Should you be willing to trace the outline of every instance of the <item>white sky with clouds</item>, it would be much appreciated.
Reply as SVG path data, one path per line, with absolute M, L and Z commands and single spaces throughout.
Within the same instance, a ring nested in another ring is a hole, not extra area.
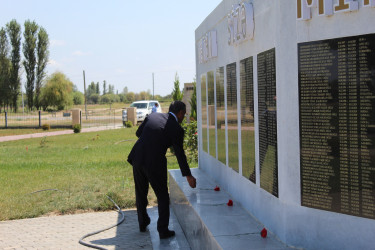
M 92 81 L 99 82 L 101 91 L 103 80 L 112 85 L 121 93 L 126 85 L 130 91 L 136 92 L 152 90 L 152 72 L 154 72 L 155 86 L 155 94 L 166 95 L 172 92 L 175 73 L 179 75 L 181 89 L 184 82 L 191 82 L 195 76 L 195 30 L 222 0 L 191 0 L 187 1 L 175 0 L 146 0 L 142 1 L 114 0 L 107 1 L 91 0 L 66 0 L 62 1 L 44 0 L 0 0 L 1 11 L 0 20 L 0 27 L 5 27 L 6 23 L 14 19 L 21 24 L 23 33 L 25 20 L 30 19 L 46 29 L 50 39 L 50 60 L 47 70 L 48 75 L 58 70 L 66 74 L 79 90 L 83 91 L 83 69 L 86 74 L 86 86 Z M 25 75 L 21 81 L 25 85 Z

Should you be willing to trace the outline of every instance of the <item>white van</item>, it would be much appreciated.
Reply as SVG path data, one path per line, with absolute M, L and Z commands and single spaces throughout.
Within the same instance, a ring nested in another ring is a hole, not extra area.
M 157 112 L 161 113 L 162 111 L 162 109 L 159 102 L 155 100 L 145 100 L 141 101 L 138 101 L 134 102 L 129 106 L 132 107 L 136 107 L 137 109 L 137 121 L 144 121 L 145 118 L 152 112 L 152 108 L 154 107 L 156 103 L 158 104 L 157 111 Z M 122 114 L 122 118 L 124 125 L 127 120 L 127 110 L 125 109 Z

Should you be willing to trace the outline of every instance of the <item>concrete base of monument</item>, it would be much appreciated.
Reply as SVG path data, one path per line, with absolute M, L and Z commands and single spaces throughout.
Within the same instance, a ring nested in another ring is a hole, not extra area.
M 190 188 L 185 177 L 182 177 L 180 170 L 169 170 L 169 177 L 171 205 L 178 220 L 192 249 L 289 249 L 289 247 L 280 241 L 269 231 L 266 238 L 262 238 L 260 233 L 264 226 L 245 210 L 224 190 L 216 191 L 214 190 L 216 183 L 208 177 L 203 170 L 196 168 L 192 170 L 192 174 L 197 180 L 197 187 L 194 189 Z M 233 200 L 233 206 L 226 205 L 230 199 Z

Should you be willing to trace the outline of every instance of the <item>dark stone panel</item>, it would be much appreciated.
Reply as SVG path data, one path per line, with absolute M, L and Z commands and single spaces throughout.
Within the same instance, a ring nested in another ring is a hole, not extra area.
M 278 197 L 278 172 L 277 137 L 276 92 L 276 72 L 275 49 L 274 48 L 257 55 L 258 90 L 258 106 L 259 128 L 259 150 L 260 172 L 260 185 L 261 187 L 275 196 Z
M 298 45 L 300 129 L 301 205 L 314 208 L 363 217 L 375 219 L 375 55 L 375 34 L 364 35 L 303 43 Z
M 254 85 L 253 76 L 253 57 L 249 57 L 240 61 L 240 75 L 241 111 L 241 133 L 242 155 L 242 175 L 254 183 L 256 182 L 255 159 L 255 151 L 254 128 L 254 100 L 253 83 Z

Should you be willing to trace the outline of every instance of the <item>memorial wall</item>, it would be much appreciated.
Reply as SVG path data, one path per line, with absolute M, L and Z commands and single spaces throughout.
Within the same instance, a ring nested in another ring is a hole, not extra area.
M 196 41 L 198 89 L 199 166 L 272 232 L 285 242 L 293 246 L 310 249 L 372 249 L 375 244 L 375 27 L 375 0 L 223 0 L 196 30 Z
M 301 167 L 301 185 L 302 205 L 315 208 L 375 219 L 375 34 L 365 35 L 302 43 L 298 44 L 299 72 L 300 127 Z

